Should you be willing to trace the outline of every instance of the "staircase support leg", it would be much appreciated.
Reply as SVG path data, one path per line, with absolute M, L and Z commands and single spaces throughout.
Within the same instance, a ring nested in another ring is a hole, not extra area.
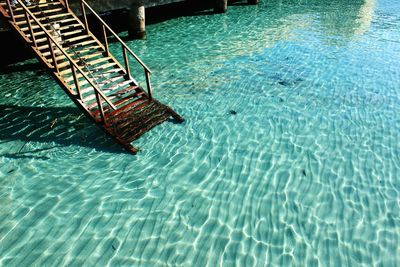
M 215 0 L 214 5 L 214 12 L 217 13 L 226 13 L 227 9 L 227 2 L 229 1 L 225 0 Z
M 148 92 L 149 100 L 152 100 L 153 96 L 152 98 L 152 89 L 150 79 L 150 74 L 146 69 L 145 71 L 146 81 Z
M 145 24 L 145 9 L 144 4 L 138 1 L 134 1 L 136 2 L 131 6 L 129 13 L 129 21 L 128 25 L 129 29 L 129 33 L 130 37 L 137 39 L 143 39 L 146 37 Z

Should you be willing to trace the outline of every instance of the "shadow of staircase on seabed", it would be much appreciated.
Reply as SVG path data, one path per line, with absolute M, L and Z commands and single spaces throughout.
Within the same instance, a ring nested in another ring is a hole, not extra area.
M 0 105 L 0 145 L 5 142 L 18 140 L 26 142 L 38 142 L 49 143 L 53 142 L 61 146 L 67 146 L 74 145 L 93 148 L 99 151 L 111 153 L 127 153 L 100 129 L 95 126 L 82 114 L 78 108 L 72 107 L 32 107 L 9 105 Z

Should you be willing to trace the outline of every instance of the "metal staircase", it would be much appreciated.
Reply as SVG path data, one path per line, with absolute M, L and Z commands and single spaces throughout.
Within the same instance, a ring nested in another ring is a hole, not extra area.
M 179 122 L 184 122 L 183 118 L 169 107 L 160 103 L 153 98 L 150 80 L 151 71 L 138 57 L 84 0 L 79 0 L 82 14 L 82 21 L 71 11 L 67 0 L 46 0 L 26 6 L 22 0 L 17 0 L 17 5 L 12 7 L 9 0 L 1 0 L 0 5 L 0 12 L 3 16 L 31 49 L 40 61 L 46 65 L 55 79 L 78 107 L 101 128 L 127 150 L 133 153 L 139 151 L 130 143 L 157 125 L 172 117 Z M 143 69 L 146 82 L 146 90 L 132 77 L 130 71 L 129 58 L 133 58 Z M 116 41 L 120 43 L 123 59 L 123 65 L 110 53 L 107 34 L 112 35 Z M 103 37 L 101 42 L 90 31 L 86 12 L 90 12 L 101 26 Z

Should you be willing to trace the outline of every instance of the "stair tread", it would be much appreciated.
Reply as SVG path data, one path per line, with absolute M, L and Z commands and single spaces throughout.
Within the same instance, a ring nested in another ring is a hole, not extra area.
M 34 9 L 37 7 L 41 7 L 39 8 L 53 6 L 57 5 L 58 6 L 62 6 L 62 4 L 61 3 L 57 1 L 58 2 L 51 2 L 41 3 L 29 6 L 28 7 L 29 10 Z M 16 11 L 19 12 L 17 11 L 22 11 L 23 9 L 22 7 L 18 7 L 14 10 Z
M 128 83 L 132 82 L 130 81 L 124 81 L 120 83 L 119 83 L 121 87 L 119 87 L 119 86 L 114 89 L 105 88 L 101 88 L 101 89 L 105 94 L 107 91 L 116 90 L 117 88 L 121 88 Z M 83 98 L 82 101 L 85 103 L 89 101 L 94 100 L 96 98 L 93 90 L 93 93 Z M 112 99 L 116 97 L 117 96 L 114 96 L 110 97 L 107 98 Z M 90 86 L 89 89 L 84 92 L 86 92 L 90 91 Z M 98 83 L 97 84 L 98 86 Z
M 61 26 L 59 30 L 62 31 L 72 28 L 81 27 L 83 28 L 81 24 L 77 23 L 73 24 L 67 25 L 64 26 Z M 21 30 L 25 32 L 29 31 L 29 27 L 25 27 L 21 28 Z M 32 25 L 32 29 L 38 29 L 41 28 L 37 25 Z M 45 34 L 44 31 L 41 30 L 40 32 L 35 32 L 36 35 L 36 33 L 39 34 Z
M 156 113 L 160 113 L 163 109 L 153 101 L 147 101 L 138 105 L 129 112 L 121 113 L 120 115 L 108 120 L 108 121 L 113 123 L 117 129 L 118 127 L 120 131 L 124 131 L 124 128 L 129 125 L 130 126 L 134 126 L 134 124 L 138 123 Z
M 142 97 L 143 94 L 144 96 L 144 92 L 142 91 L 135 91 L 134 93 L 130 93 L 130 94 L 124 97 L 112 103 L 116 106 L 118 106 L 120 102 L 121 103 L 126 100 L 129 100 L 137 98 Z M 92 109 L 97 106 L 97 103 L 95 106 L 94 104 L 91 108 L 88 106 L 89 109 L 92 110 L 92 115 L 95 117 L 99 116 L 99 111 L 98 109 L 94 110 Z M 137 86 L 135 89 L 138 88 Z
M 148 101 L 148 98 L 143 96 L 121 107 L 116 110 L 110 112 L 109 116 L 111 117 L 118 116 L 123 113 L 125 113 L 127 112 L 136 106 L 140 105 L 141 104 L 146 101 Z
M 60 23 L 64 23 L 71 20 L 72 21 L 77 19 L 73 17 L 71 17 L 73 15 L 69 13 L 61 13 L 63 14 L 58 14 L 50 16 L 47 16 L 42 18 L 38 18 L 37 20 L 42 23 L 44 21 L 50 21 L 56 23 L 56 22 Z M 15 22 L 18 26 L 27 24 L 26 20 L 22 20 L 24 21 L 19 21 Z M 64 17 L 68 17 L 67 16 L 71 18 L 67 18 L 60 20 L 51 21 L 51 20 L 60 18 Z M 31 20 L 32 22 L 32 19 Z
M 111 90 L 106 87 L 105 88 L 101 81 L 100 83 L 98 80 L 95 80 L 97 78 L 94 78 L 96 84 L 104 93 L 110 92 Z M 84 94 L 90 93 L 94 90 L 89 86 L 89 87 L 81 89 L 81 93 Z M 110 81 L 110 83 L 114 83 L 121 79 L 123 79 L 123 77 L 116 76 L 109 79 Z M 89 83 L 85 80 L 80 81 L 80 83 L 81 87 Z M 92 100 L 91 99 L 91 98 L 86 99 L 86 101 Z
M 59 12 L 64 10 L 64 8 L 57 8 L 53 9 L 48 9 L 36 12 L 32 12 L 32 14 L 36 16 L 39 15 L 43 15 L 43 13 L 45 14 L 50 13 Z M 25 14 L 23 11 L 23 14 L 14 15 L 15 19 L 19 19 L 21 18 L 25 19 Z
M 81 47 L 82 46 L 86 45 L 95 43 L 97 42 L 93 39 L 91 40 L 90 40 L 80 43 Z M 47 43 L 46 45 L 38 46 L 38 49 L 41 50 L 48 49 L 49 47 Z M 64 48 L 66 49 L 65 46 Z
M 68 75 L 72 75 L 71 71 L 70 69 L 66 69 L 61 71 L 60 70 L 59 74 L 64 77 L 64 76 Z M 102 69 L 98 67 L 93 69 L 92 68 L 92 73 L 100 73 L 100 72 Z M 107 64 L 111 66 L 117 64 L 114 62 L 109 64 Z M 77 75 L 79 72 L 80 71 L 77 71 Z M 84 72 L 84 69 L 83 70 Z
M 149 118 L 147 121 L 142 122 L 142 124 L 137 126 L 137 127 L 132 128 L 128 128 L 128 131 L 127 131 L 121 135 L 119 137 L 127 141 L 131 142 L 135 140 L 143 134 L 166 120 L 171 116 L 168 112 L 164 111 L 157 116 Z
M 63 21 L 52 21 L 55 23 L 57 22 L 60 23 L 78 22 L 79 23 L 75 17 L 74 17 L 71 18 L 62 20 Z M 24 29 L 24 31 L 29 30 L 28 26 L 26 22 L 25 23 L 21 22 L 17 22 L 16 24 L 22 29 Z M 34 30 L 39 29 L 41 29 L 39 25 L 32 25 L 32 29 Z
M 58 34 L 56 35 L 62 38 L 63 36 L 64 38 L 71 35 L 82 33 L 84 32 L 84 29 L 82 28 L 77 29 L 73 28 L 74 29 L 76 30 L 70 31 L 66 31 L 62 32 L 60 29 L 56 30 L 60 33 Z M 46 34 L 43 30 L 42 32 L 36 33 L 34 33 L 35 38 L 36 37 L 44 35 L 46 35 Z

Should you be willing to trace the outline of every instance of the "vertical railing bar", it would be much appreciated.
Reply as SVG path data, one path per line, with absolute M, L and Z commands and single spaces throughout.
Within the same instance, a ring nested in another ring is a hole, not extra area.
M 104 44 L 106 52 L 106 55 L 109 56 L 109 51 L 108 42 L 107 35 L 107 31 L 104 25 L 102 25 L 103 30 L 103 34 Z
M 126 48 L 122 45 L 123 54 L 125 66 L 126 71 L 126 75 L 128 79 L 131 79 L 130 69 L 129 64 L 128 55 L 127 57 L 127 52 Z
M 74 81 L 76 89 L 77 89 L 80 101 L 81 100 L 83 100 L 83 99 L 80 86 L 79 84 L 79 80 L 78 80 L 75 68 L 71 62 L 70 61 L 70 66 L 71 68 Z
M 8 9 L 10 13 L 10 15 L 14 23 L 15 23 L 15 19 L 12 8 L 10 2 L 10 0 L 6 0 L 6 1 L 8 8 Z
M 86 33 L 89 33 L 89 27 L 87 18 L 86 14 L 85 3 L 84 5 L 83 1 L 80 1 L 82 15 L 84 20 L 85 30 L 86 28 Z
M 151 101 L 153 97 L 152 96 L 152 91 L 150 79 L 150 74 L 147 69 L 144 69 L 146 78 L 146 81 L 148 93 L 149 98 Z
M 64 7 L 68 10 L 69 10 L 69 5 L 68 0 L 59 0 Z
M 58 71 L 59 73 L 58 65 L 56 60 L 56 56 L 54 50 L 53 51 L 53 46 L 52 42 L 48 36 L 47 35 L 48 44 L 49 42 L 49 47 L 51 55 L 53 61 L 53 65 L 57 73 Z
M 106 117 L 105 116 L 103 107 L 101 101 L 99 94 L 96 90 L 94 90 L 95 92 L 96 99 L 98 107 L 100 112 L 101 118 L 104 124 L 107 125 Z
M 29 31 L 31 36 L 32 42 L 33 42 L 35 47 L 37 48 L 36 38 L 35 38 L 32 26 L 30 19 L 29 14 L 25 12 L 25 17 L 27 21 Z

